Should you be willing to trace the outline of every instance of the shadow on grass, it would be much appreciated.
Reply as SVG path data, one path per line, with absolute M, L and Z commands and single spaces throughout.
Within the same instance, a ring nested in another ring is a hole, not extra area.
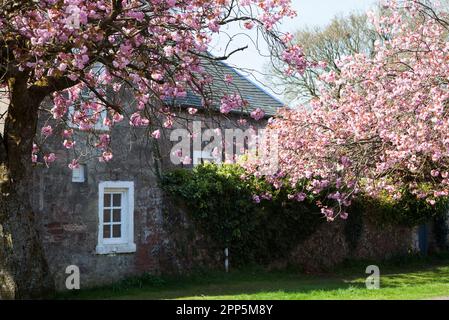
M 189 276 L 165 276 L 159 277 L 147 274 L 143 276 L 130 278 L 109 286 L 83 290 L 78 292 L 61 294 L 54 298 L 61 299 L 178 299 L 188 297 L 204 298 L 218 296 L 247 296 L 254 295 L 262 299 L 271 293 L 276 293 L 275 297 L 281 298 L 291 295 L 300 296 L 315 293 L 325 297 L 329 294 L 334 297 L 352 291 L 365 290 L 365 268 L 374 262 L 364 261 L 344 263 L 333 272 L 317 275 L 307 275 L 289 270 L 285 271 L 266 272 L 261 269 L 236 271 L 228 274 L 217 272 L 210 272 L 194 274 Z M 381 289 L 393 289 L 432 284 L 449 284 L 449 256 L 436 258 L 414 258 L 409 260 L 384 262 L 378 264 L 381 271 Z

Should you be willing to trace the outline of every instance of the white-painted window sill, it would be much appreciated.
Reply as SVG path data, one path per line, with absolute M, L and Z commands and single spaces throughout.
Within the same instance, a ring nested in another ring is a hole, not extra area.
M 96 248 L 96 253 L 101 255 L 104 254 L 128 253 L 130 253 L 136 252 L 136 244 L 134 243 L 129 243 L 125 244 L 106 244 L 98 245 Z

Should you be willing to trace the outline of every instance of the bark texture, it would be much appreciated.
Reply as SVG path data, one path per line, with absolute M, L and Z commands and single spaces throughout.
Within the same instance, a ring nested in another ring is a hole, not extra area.
M 0 299 L 22 299 L 43 297 L 52 292 L 54 284 L 49 272 L 44 253 L 35 225 L 34 214 L 32 210 L 29 194 L 29 187 L 32 182 L 32 168 L 30 160 L 33 140 L 36 131 L 39 106 L 44 96 L 38 92 L 27 88 L 27 75 L 19 75 L 9 80 L 10 98 L 4 134 L 0 134 Z

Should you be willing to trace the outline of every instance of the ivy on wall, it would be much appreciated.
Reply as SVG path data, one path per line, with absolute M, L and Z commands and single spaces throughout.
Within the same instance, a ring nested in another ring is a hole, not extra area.
M 285 256 L 296 246 L 315 232 L 320 224 L 326 221 L 316 205 L 317 197 L 325 204 L 327 190 L 313 198 L 309 196 L 302 203 L 288 198 L 293 193 L 287 183 L 283 187 L 276 189 L 269 183 L 262 179 L 251 176 L 241 179 L 245 174 L 244 169 L 237 165 L 221 165 L 205 164 L 196 167 L 192 170 L 180 169 L 165 173 L 162 178 L 162 187 L 180 207 L 187 208 L 187 213 L 196 228 L 213 241 L 214 247 L 230 249 L 233 265 L 241 265 L 251 263 L 266 263 Z M 404 190 L 401 200 L 393 200 L 387 197 L 375 199 L 361 195 L 355 200 L 349 210 L 348 220 L 344 222 L 344 236 L 350 250 L 356 250 L 363 232 L 364 223 L 376 225 L 380 228 L 386 225 L 412 227 L 425 223 L 447 211 L 447 202 L 442 200 L 433 207 L 424 201 L 417 200 L 415 196 Z M 442 240 L 448 237 L 442 223 L 439 233 Z M 254 202 L 254 195 L 269 194 L 269 198 L 258 197 L 261 202 Z M 298 185 L 298 191 L 303 186 Z
M 219 246 L 230 249 L 233 264 L 241 265 L 249 263 L 265 263 L 286 255 L 294 246 L 312 234 L 321 222 L 325 221 L 317 208 L 313 199 L 307 199 L 303 202 L 289 201 L 287 190 L 273 190 L 272 186 L 262 180 L 254 178 L 242 179 L 244 172 L 242 168 L 236 165 L 226 165 L 218 166 L 210 164 L 206 164 L 196 167 L 192 170 L 176 170 L 165 174 L 162 180 L 162 187 L 176 201 L 181 201 L 183 206 L 187 207 L 189 216 L 196 227 Z M 253 199 L 254 195 L 263 193 L 268 190 L 272 195 L 272 199 L 261 199 L 260 203 L 256 203 Z

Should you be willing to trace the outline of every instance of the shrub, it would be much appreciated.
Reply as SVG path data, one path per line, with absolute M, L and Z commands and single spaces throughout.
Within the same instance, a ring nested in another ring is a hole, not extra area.
M 369 213 L 373 222 L 382 225 L 389 225 L 411 227 L 419 226 L 428 222 L 437 217 L 442 215 L 446 212 L 447 204 L 447 199 L 439 198 L 435 205 L 431 205 L 424 200 L 417 199 L 415 195 L 411 194 L 408 190 L 402 190 L 402 196 L 399 200 L 395 200 L 386 197 L 373 199 L 374 198 L 364 197 L 359 198 L 364 202 L 365 209 L 364 210 Z
M 281 188 L 275 188 L 266 180 L 252 176 L 246 176 L 243 168 L 237 165 L 222 165 L 204 164 L 196 167 L 192 170 L 180 169 L 164 174 L 162 181 L 163 189 L 187 209 L 190 219 L 196 228 L 213 241 L 216 247 L 230 249 L 233 264 L 264 263 L 283 257 L 294 247 L 310 236 L 325 219 L 317 206 L 317 202 L 327 205 L 327 194 L 334 192 L 330 188 L 315 196 L 310 195 L 302 202 L 292 200 L 288 197 L 304 187 L 300 182 L 294 191 L 287 182 Z M 344 227 L 345 241 L 353 251 L 359 243 L 363 230 L 363 225 L 366 220 L 381 227 L 387 225 L 411 227 L 423 224 L 447 211 L 447 201 L 440 199 L 434 207 L 423 200 L 417 200 L 415 196 L 405 190 L 400 200 L 395 200 L 388 197 L 373 198 L 363 195 L 354 200 L 349 210 L 349 216 Z M 446 230 L 439 230 L 440 238 L 444 238 Z M 260 203 L 256 203 L 253 198 L 256 195 L 260 196 Z
M 233 264 L 241 265 L 251 263 L 265 263 L 283 256 L 296 245 L 313 233 L 320 222 L 324 221 L 314 199 L 307 199 L 303 202 L 297 202 L 288 199 L 289 190 L 283 188 L 275 189 L 265 181 L 254 177 L 242 178 L 245 173 L 244 169 L 237 165 L 224 165 L 220 166 L 209 164 L 196 166 L 193 170 L 175 170 L 164 175 L 162 181 L 162 188 L 170 194 L 175 201 L 181 201 L 188 210 L 188 214 L 195 226 L 212 240 L 215 244 L 224 248 L 229 247 Z M 260 203 L 256 203 L 253 199 L 254 195 L 266 194 L 271 194 L 272 199 L 261 199 Z

